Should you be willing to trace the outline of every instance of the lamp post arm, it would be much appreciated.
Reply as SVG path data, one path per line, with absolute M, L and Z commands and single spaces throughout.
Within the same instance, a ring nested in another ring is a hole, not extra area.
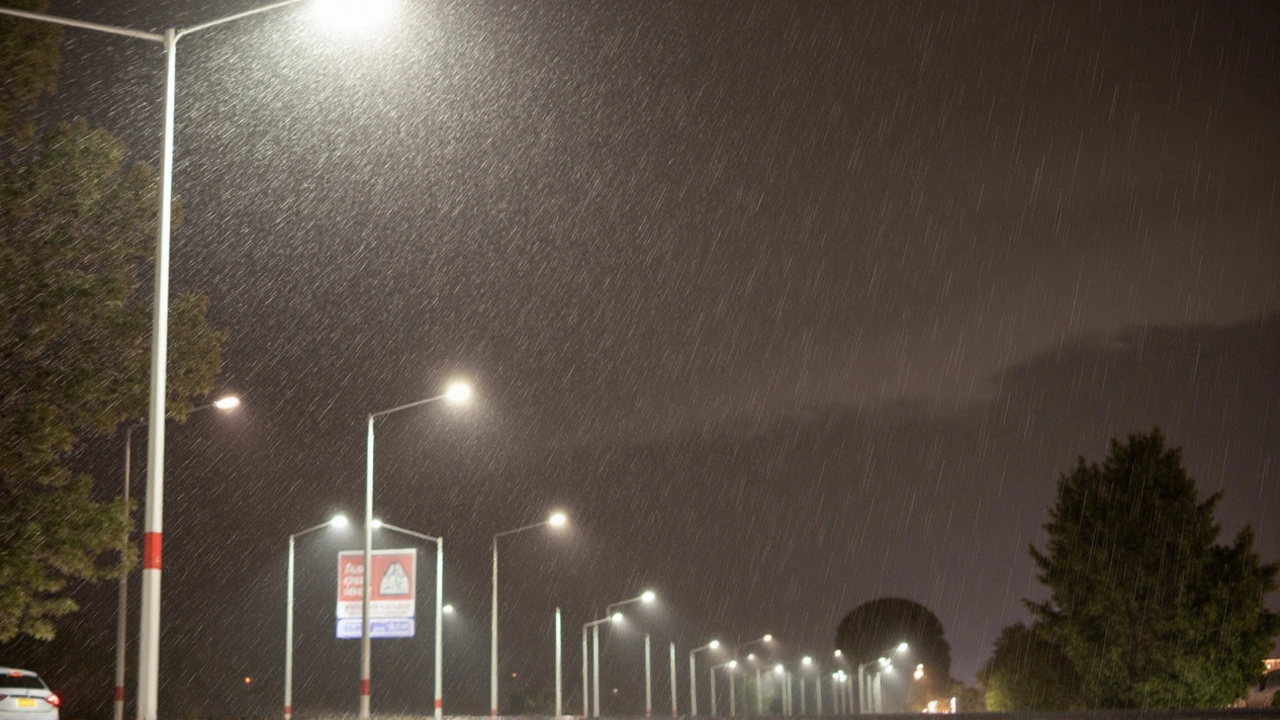
M 442 394 L 410 403 L 368 414 L 370 418 L 374 418 L 394 413 L 403 410 L 415 407 L 447 398 L 447 394 Z
M 330 526 L 331 522 L 325 522 L 295 533 L 290 535 L 291 540 L 313 532 Z
M 114 26 L 77 20 L 35 12 L 5 8 L 0 8 L 0 14 L 12 16 L 30 20 L 45 22 L 71 27 L 98 31 L 161 43 L 165 42 L 164 35 Z
M 494 535 L 494 541 L 498 538 L 538 528 L 549 525 L 551 521 L 544 521 L 528 525 L 511 530 L 500 532 Z
M 627 605 L 643 601 L 645 595 L 641 595 L 626 600 L 610 604 L 606 608 L 606 617 L 612 615 L 614 609 L 623 607 Z
M 381 523 L 381 527 L 397 532 L 433 542 L 440 546 L 442 540 L 440 537 L 436 537 L 398 527 L 385 522 Z
M 176 34 L 178 38 L 216 26 L 261 13 L 298 3 L 303 0 L 283 0 L 268 5 L 199 24 L 178 30 Z

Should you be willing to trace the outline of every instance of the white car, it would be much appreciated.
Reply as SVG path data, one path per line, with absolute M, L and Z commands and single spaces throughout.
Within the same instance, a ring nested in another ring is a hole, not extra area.
M 59 720 L 59 706 L 61 701 L 34 672 L 14 668 L 0 667 L 0 720 Z

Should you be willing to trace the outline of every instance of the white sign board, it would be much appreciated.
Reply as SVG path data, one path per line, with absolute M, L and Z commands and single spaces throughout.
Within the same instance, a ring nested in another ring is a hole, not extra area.
M 416 549 L 396 549 L 392 550 L 373 550 L 371 559 L 370 634 L 372 638 L 392 638 L 413 637 L 415 625 Z M 362 637 L 363 565 L 363 551 L 345 551 L 339 553 L 338 576 L 338 594 L 336 610 L 336 634 L 339 639 L 351 639 Z

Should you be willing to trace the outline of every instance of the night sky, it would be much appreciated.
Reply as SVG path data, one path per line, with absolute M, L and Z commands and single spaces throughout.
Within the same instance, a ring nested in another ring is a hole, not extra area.
M 655 639 L 656 706 L 667 707 L 666 643 L 677 642 L 682 708 L 687 711 L 687 651 L 696 644 L 777 635 L 780 657 L 829 656 L 838 619 L 859 603 L 891 594 L 924 603 L 943 620 L 957 678 L 971 682 L 1001 627 L 1027 617 L 1021 598 L 1043 598 L 1026 548 L 1041 541 L 1057 478 L 1081 455 L 1100 460 L 1112 435 L 1163 428 L 1206 494 L 1221 489 L 1224 538 L 1252 522 L 1264 560 L 1280 558 L 1280 48 L 1280 5 L 1273 2 L 587 2 L 583 0 L 400 0 L 392 26 L 355 38 L 317 27 L 304 8 L 281 10 L 179 42 L 175 189 L 187 212 L 173 239 L 174 290 L 208 293 L 213 321 L 230 331 L 218 392 L 239 392 L 245 405 L 233 415 L 199 414 L 168 432 L 163 607 L 164 641 L 197 649 L 227 711 L 274 713 L 280 704 L 287 535 L 340 512 L 362 514 L 366 414 L 436 394 L 454 378 L 475 383 L 471 407 L 432 405 L 378 423 L 376 515 L 446 540 L 446 577 L 445 712 L 481 714 L 487 710 L 490 537 L 565 509 L 572 528 L 503 539 L 501 577 L 504 691 L 551 688 L 553 607 L 565 609 L 567 708 L 578 709 L 579 627 L 610 603 L 654 588 L 662 601 L 604 636 L 606 711 L 643 712 L 642 632 Z M 42 125 L 81 115 L 125 137 L 134 160 L 158 162 L 163 61 L 159 45 L 67 30 L 58 91 L 41 106 Z M 299 542 L 298 662 L 293 704 L 301 711 L 356 710 L 359 642 L 332 639 L 336 550 L 358 548 L 358 532 L 314 534 Z M 429 711 L 430 604 L 419 604 L 420 637 L 374 644 L 374 710 Z M 262 4 L 257 1 L 54 0 L 51 13 L 149 30 L 191 24 Z M 112 637 L 115 592 L 110 585 L 83 591 L 86 607 L 65 632 Z M 79 457 L 110 493 L 120 486 L 121 435 L 93 440 Z M 145 442 L 136 443 L 135 492 L 141 494 Z M 423 546 L 423 589 L 430 589 L 432 554 Z

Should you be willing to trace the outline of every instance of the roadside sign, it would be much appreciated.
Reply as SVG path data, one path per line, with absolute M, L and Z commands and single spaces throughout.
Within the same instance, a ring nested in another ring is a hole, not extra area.
M 371 560 L 370 635 L 374 638 L 393 638 L 414 637 L 414 628 L 417 549 L 395 549 L 391 550 L 373 550 Z M 363 551 L 342 551 L 338 558 L 338 593 L 336 609 L 336 637 L 342 640 L 362 637 Z

